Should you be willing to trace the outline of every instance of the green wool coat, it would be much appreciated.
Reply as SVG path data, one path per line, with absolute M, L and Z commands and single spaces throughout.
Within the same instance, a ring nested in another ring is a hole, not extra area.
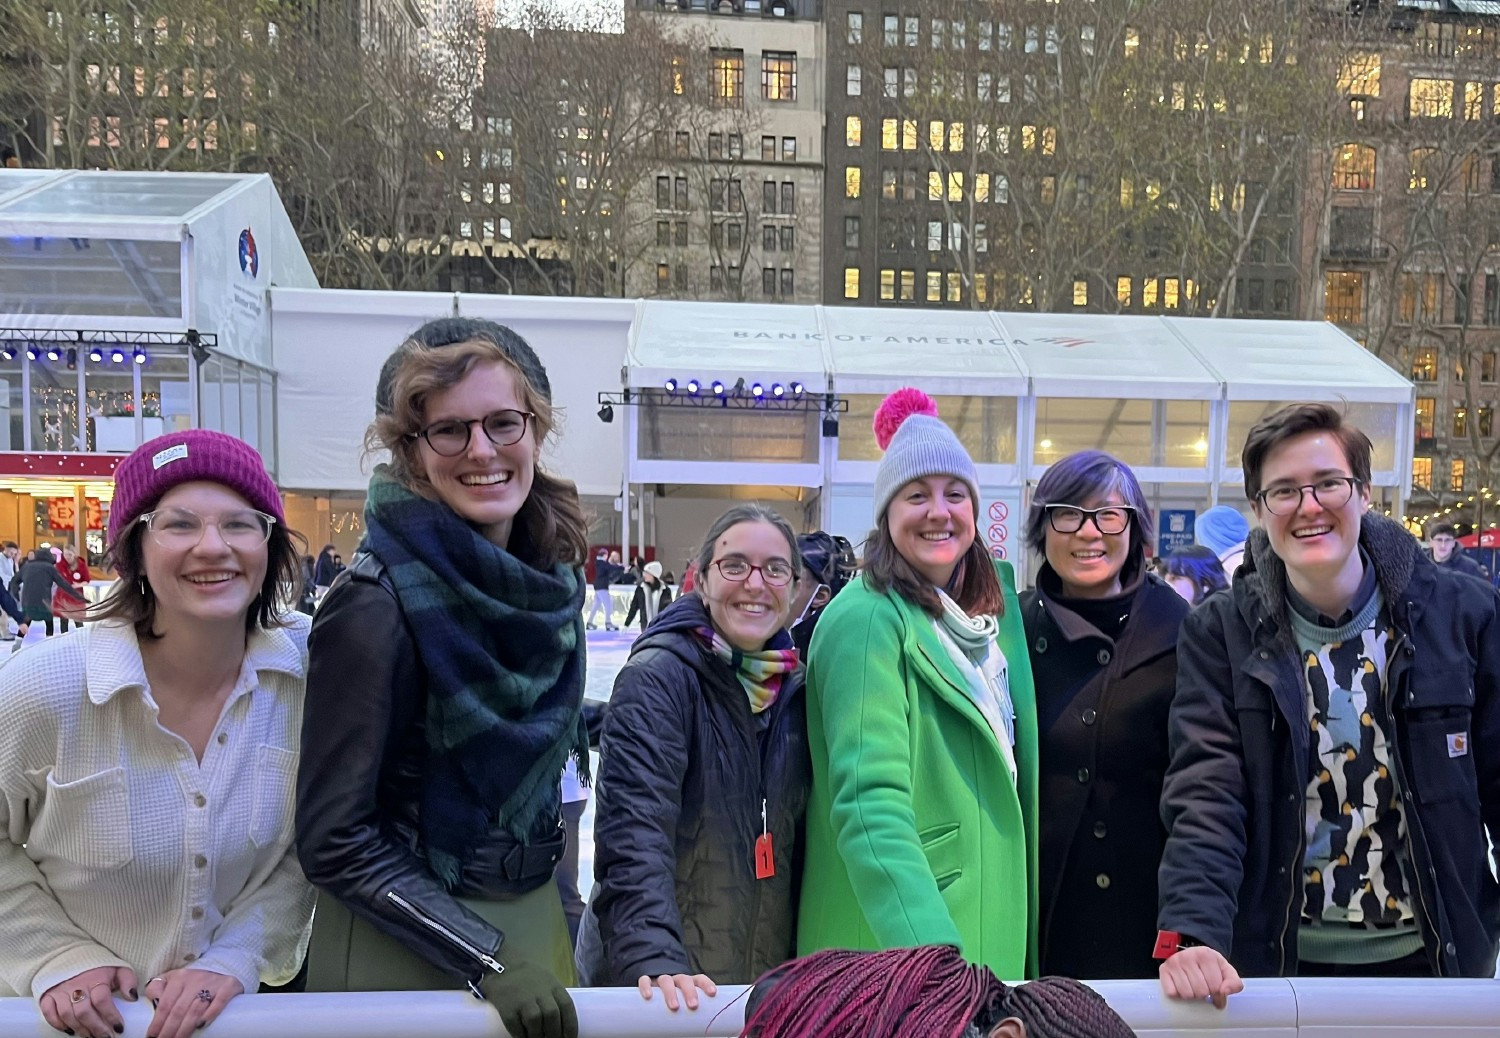
M 1035 976 L 1037 957 L 1037 725 L 1029 657 L 1010 564 L 996 562 L 1005 595 L 998 642 L 1006 657 L 1015 712 L 1018 781 L 1013 783 L 995 735 L 968 695 L 966 680 L 947 654 L 929 616 L 897 594 L 871 591 L 862 575 L 838 594 L 819 620 L 810 652 L 806 689 L 813 781 L 807 816 L 807 847 L 798 923 L 798 955 L 832 947 L 871 950 L 927 944 L 956 944 L 967 959 L 1010 981 Z

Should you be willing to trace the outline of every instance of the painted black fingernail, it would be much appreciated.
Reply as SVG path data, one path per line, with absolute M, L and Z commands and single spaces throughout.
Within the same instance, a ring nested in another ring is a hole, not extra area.
M 75 1032 L 69 1028 L 65 1028 L 65 1033 L 70 1036 L 74 1036 Z
M 124 1034 L 124 1029 L 123 1024 L 117 1024 L 112 1028 L 116 1034 Z
M 132 999 L 138 998 L 138 992 L 137 988 L 133 987 L 130 990 L 130 995 Z
M 157 1008 L 159 1004 L 159 1000 L 153 998 L 151 1001 L 153 1008 Z M 148 1036 L 148 1038 L 155 1038 L 155 1036 Z
M 200 1021 L 197 1025 L 197 1029 L 203 1029 L 206 1025 L 206 1021 Z

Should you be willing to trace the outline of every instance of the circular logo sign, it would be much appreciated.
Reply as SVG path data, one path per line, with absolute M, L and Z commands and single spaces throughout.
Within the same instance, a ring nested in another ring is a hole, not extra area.
M 258 250 L 251 230 L 247 227 L 240 234 L 238 244 L 238 257 L 242 272 L 248 273 L 252 278 L 258 276 Z
M 1004 522 L 1008 517 L 1008 507 L 1003 501 L 996 501 L 989 506 L 988 513 L 991 520 L 995 522 Z

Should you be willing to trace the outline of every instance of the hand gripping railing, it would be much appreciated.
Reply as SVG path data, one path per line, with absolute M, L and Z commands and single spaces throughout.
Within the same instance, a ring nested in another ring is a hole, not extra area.
M 1165 1000 L 1156 981 L 1110 981 L 1093 984 L 1143 1038 L 1352 1038 L 1374 1034 L 1382 1038 L 1500 1038 L 1500 982 L 1480 980 L 1293 980 L 1255 979 L 1220 1012 L 1210 1006 Z M 506 1038 L 495 1010 L 464 992 L 361 993 L 244 995 L 237 998 L 204 1034 L 212 1038 Z M 725 986 L 695 1012 L 668 1012 L 658 995 L 646 1004 L 634 988 L 573 990 L 580 1020 L 580 1038 L 729 1038 L 743 1027 L 743 986 Z M 30 998 L 0 998 L 0 1038 L 56 1038 Z M 152 1012 L 148 1002 L 121 1003 L 127 1036 L 143 1036 Z

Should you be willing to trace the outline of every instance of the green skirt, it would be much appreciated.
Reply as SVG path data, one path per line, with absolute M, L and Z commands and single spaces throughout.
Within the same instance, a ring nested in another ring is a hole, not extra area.
M 306 991 L 385 991 L 454 989 L 462 986 L 447 973 L 436 968 L 397 941 L 351 913 L 341 902 L 325 893 L 318 898 L 309 950 Z M 575 986 L 576 978 L 567 924 L 557 886 L 550 880 L 531 892 L 506 901 L 457 898 L 460 902 L 506 935 L 498 957 L 503 964 L 512 956 L 549 968 L 564 986 Z

